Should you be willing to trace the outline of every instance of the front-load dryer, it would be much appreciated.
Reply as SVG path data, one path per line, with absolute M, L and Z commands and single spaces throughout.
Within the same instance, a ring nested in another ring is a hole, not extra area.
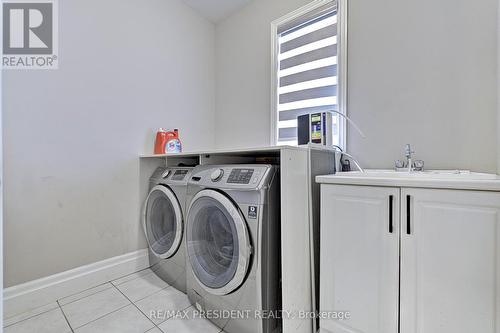
M 208 319 L 228 333 L 268 333 L 280 331 L 282 321 L 278 318 L 281 305 L 280 268 L 280 245 L 279 170 L 276 166 L 266 165 L 221 165 L 222 166 L 197 166 L 190 177 L 188 188 L 188 214 L 186 220 L 186 241 L 188 257 L 187 272 L 187 293 L 191 302 Z
M 193 168 L 181 167 L 161 167 L 155 170 L 150 180 L 149 187 L 149 193 L 145 201 L 143 211 L 143 227 L 149 247 L 149 260 L 151 269 L 163 280 L 175 288 L 186 293 L 186 259 L 184 237 L 185 239 L 185 225 L 184 221 L 186 205 L 187 182 Z

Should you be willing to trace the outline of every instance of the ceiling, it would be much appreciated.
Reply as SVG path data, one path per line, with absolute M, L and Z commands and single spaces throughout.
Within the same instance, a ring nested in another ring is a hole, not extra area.
M 187 5 L 191 7 L 197 11 L 203 16 L 215 23 L 216 23 L 223 19 L 244 6 L 253 0 L 183 0 Z

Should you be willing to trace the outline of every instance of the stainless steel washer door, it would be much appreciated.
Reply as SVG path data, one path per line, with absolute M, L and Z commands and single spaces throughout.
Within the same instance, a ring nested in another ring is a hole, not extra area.
M 252 251 L 247 227 L 244 219 L 238 209 L 224 194 L 211 190 L 201 190 L 193 199 L 188 212 L 187 223 L 187 233 L 186 237 L 189 260 L 195 276 L 202 287 L 209 292 L 216 295 L 227 295 L 236 289 L 243 283 L 249 267 L 251 251 Z
M 158 257 L 164 259 L 169 258 L 175 254 L 181 244 L 183 229 L 183 225 L 181 208 L 177 199 L 173 192 L 167 186 L 158 185 L 152 188 L 146 200 L 143 215 L 143 225 L 146 237 L 151 251 Z

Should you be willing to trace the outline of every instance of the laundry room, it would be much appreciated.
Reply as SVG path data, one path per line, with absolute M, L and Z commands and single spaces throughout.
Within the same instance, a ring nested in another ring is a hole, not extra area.
M 377 1 L 339 0 L 2 0 L 2 47 L 0 143 L 0 262 L 3 291 L 0 295 L 0 333 L 37 333 L 318 333 L 500 333 L 500 0 Z

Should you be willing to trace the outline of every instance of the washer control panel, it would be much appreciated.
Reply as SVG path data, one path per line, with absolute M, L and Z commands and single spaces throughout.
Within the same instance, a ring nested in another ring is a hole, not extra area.
M 254 171 L 254 169 L 233 168 L 227 180 L 227 183 L 242 184 L 249 184 L 252 178 Z
M 254 164 L 240 165 L 201 166 L 196 169 L 190 177 L 189 182 L 211 187 L 236 188 L 243 188 L 250 189 L 258 187 L 262 180 L 267 175 L 267 171 L 272 167 L 269 165 L 258 165 Z

